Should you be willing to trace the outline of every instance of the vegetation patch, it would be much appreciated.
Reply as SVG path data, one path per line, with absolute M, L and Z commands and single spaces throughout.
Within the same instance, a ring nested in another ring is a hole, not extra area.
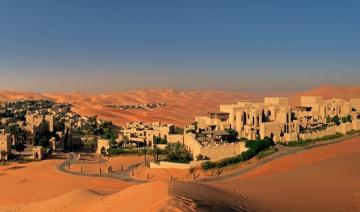
M 271 139 L 267 138 L 263 140 L 252 140 L 246 141 L 246 142 L 245 146 L 249 149 L 239 155 L 232 157 L 226 158 L 216 162 L 207 161 L 203 163 L 202 164 L 202 169 L 207 170 L 215 168 L 222 168 L 227 166 L 232 165 L 249 160 L 264 150 L 268 149 L 274 145 L 274 143 Z
M 164 153 L 166 157 L 166 161 L 170 162 L 181 163 L 188 163 L 193 160 L 192 155 L 189 149 L 184 145 L 178 142 L 176 143 L 169 143 L 166 147 L 164 151 Z
M 329 135 L 325 136 L 315 139 L 311 139 L 295 141 L 285 142 L 280 142 L 278 143 L 284 146 L 295 147 L 300 146 L 304 146 L 308 145 L 313 144 L 320 141 L 330 141 L 341 137 L 344 135 L 341 133 L 337 133 L 333 135 Z
M 273 147 L 263 150 L 257 154 L 256 158 L 259 159 L 267 157 L 277 152 L 278 150 L 277 148 Z
M 139 149 L 133 149 L 117 148 L 111 148 L 109 149 L 108 150 L 108 154 L 111 155 L 117 155 L 132 154 L 141 154 L 141 150 Z

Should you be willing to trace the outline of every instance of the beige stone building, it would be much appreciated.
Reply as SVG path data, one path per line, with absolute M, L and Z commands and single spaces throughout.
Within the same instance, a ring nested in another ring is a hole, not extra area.
M 341 99 L 335 99 L 323 100 L 318 96 L 301 96 L 301 105 L 296 107 L 291 107 L 288 103 L 288 98 L 284 97 L 265 97 L 263 102 L 240 101 L 235 104 L 220 105 L 219 112 L 210 113 L 206 116 L 197 116 L 195 120 L 200 131 L 216 131 L 228 129 L 233 129 L 237 131 L 240 138 L 244 138 L 254 140 L 258 138 L 263 139 L 266 137 L 272 138 L 276 142 L 280 141 L 284 142 L 291 141 L 296 141 L 303 138 L 300 134 L 321 130 L 331 126 L 335 123 L 326 123 L 332 118 L 336 116 L 340 119 L 348 119 L 348 115 L 352 117 L 352 124 L 346 124 L 347 127 L 342 130 L 336 130 L 336 132 L 347 132 L 353 130 L 357 130 L 357 123 L 360 118 L 360 110 L 358 110 L 360 103 L 360 99 L 352 99 L 348 101 Z M 345 123 L 341 123 L 340 127 L 345 126 Z
M 108 154 L 108 151 L 110 148 L 111 147 L 110 142 L 108 139 L 98 139 L 97 142 L 97 149 L 96 154 Z
M 284 134 L 289 134 L 298 133 L 299 129 L 298 121 L 293 120 L 293 115 L 291 107 L 288 104 L 288 98 L 284 97 L 265 97 L 263 102 L 240 101 L 235 104 L 224 105 L 220 105 L 220 111 L 229 113 L 228 126 L 238 132 L 240 137 L 251 139 L 271 137 L 276 141 L 280 141 Z
M 0 132 L 0 151 L 6 151 L 7 153 L 7 155 L 5 159 L 7 159 L 7 157 L 11 152 L 11 147 L 12 139 L 10 135 L 4 132 L 6 131 L 3 130 L 1 131 Z
M 45 122 L 48 124 L 49 130 L 50 132 L 54 132 L 55 116 L 51 114 L 46 115 L 34 114 L 26 114 L 25 119 L 26 117 L 26 124 L 25 128 L 28 133 L 26 137 L 27 137 L 26 142 L 27 145 L 34 145 L 35 141 L 36 133 L 38 132 L 38 128 L 41 124 L 41 123 Z
M 200 155 L 214 161 L 223 159 L 224 158 L 230 157 L 238 155 L 247 150 L 244 142 L 239 142 L 229 143 L 223 139 L 214 139 L 214 137 L 207 137 L 207 139 L 197 137 L 197 134 L 193 133 L 186 133 L 184 136 L 184 145 L 188 147 L 191 152 L 193 156 L 194 160 Z
M 171 135 L 175 134 L 175 125 L 173 124 L 166 124 L 159 122 L 148 123 L 138 122 L 132 122 L 126 124 L 123 130 L 121 130 L 120 135 L 123 141 L 126 137 L 127 138 L 129 142 L 145 144 L 149 146 L 152 146 L 154 142 L 154 137 L 157 137 L 168 140 L 173 140 L 177 138 Z

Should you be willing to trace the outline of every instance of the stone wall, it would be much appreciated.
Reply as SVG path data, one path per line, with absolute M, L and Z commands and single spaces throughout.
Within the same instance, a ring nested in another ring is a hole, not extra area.
M 313 132 L 307 133 L 303 133 L 299 134 L 299 138 L 302 140 L 304 140 L 317 139 L 325 136 L 332 135 L 336 134 L 336 127 L 334 126 L 330 127 L 329 127 L 324 130 Z
M 336 132 L 340 133 L 345 134 L 349 132 L 353 129 L 352 123 L 350 122 L 346 123 L 343 123 L 338 126 L 336 126 Z
M 201 154 L 208 157 L 213 161 L 220 160 L 224 158 L 232 157 L 238 155 L 247 150 L 247 149 L 244 142 L 240 142 L 236 143 L 229 143 L 225 144 L 211 145 L 201 148 L 200 154 Z
M 188 133 L 184 135 L 184 145 L 188 147 L 193 155 L 194 158 L 201 153 L 201 150 L 202 146 L 195 138 L 195 134 L 191 133 Z
M 180 169 L 188 169 L 200 166 L 203 161 L 193 161 L 188 164 L 181 163 L 177 163 L 171 162 L 162 161 L 158 163 L 150 162 L 150 168 L 163 168 Z
M 7 152 L 7 154 L 6 158 L 7 160 L 7 156 L 10 154 L 11 150 L 11 142 L 12 140 L 10 135 L 3 132 L 0 132 L 0 150 L 3 150 Z
M 167 137 L 168 144 L 169 143 L 174 143 L 178 142 L 183 143 L 184 141 L 184 135 L 182 134 L 169 134 Z
M 298 141 L 299 137 L 298 138 L 298 133 L 285 133 L 283 139 L 283 141 L 287 142 L 294 141 Z
M 271 138 L 271 134 L 273 135 L 273 139 L 275 142 L 280 141 L 280 135 L 282 131 L 284 125 L 277 122 L 269 122 L 267 123 L 261 123 L 260 126 L 260 138 L 263 139 L 266 137 L 267 137 Z
M 352 126 L 353 130 L 360 130 L 360 120 L 353 120 L 352 122 Z

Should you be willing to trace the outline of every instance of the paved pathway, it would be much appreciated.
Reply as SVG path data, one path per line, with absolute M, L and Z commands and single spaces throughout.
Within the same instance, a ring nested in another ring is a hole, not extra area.
M 278 145 L 275 146 L 279 149 L 279 151 L 256 162 L 245 167 L 238 169 L 226 174 L 219 176 L 212 176 L 198 179 L 193 182 L 207 182 L 220 181 L 242 175 L 251 171 L 263 165 L 268 162 L 285 156 L 301 152 L 318 147 L 333 144 L 359 136 L 360 136 L 360 133 L 356 133 L 352 135 L 346 135 L 343 137 L 329 141 L 325 141 L 317 142 L 313 144 L 304 146 L 294 147 L 289 147 Z M 100 177 L 105 177 L 135 183 L 145 183 L 149 181 L 136 179 L 130 176 L 130 173 L 143 163 L 132 164 L 122 172 L 123 171 L 116 171 L 112 173 L 108 174 L 107 173 L 101 174 L 94 174 L 74 172 L 68 169 L 68 164 L 78 164 L 83 162 L 76 160 L 76 154 L 73 152 L 69 152 L 67 160 L 57 166 L 58 170 L 65 173 L 79 176 Z M 99 163 L 95 161 L 89 163 Z M 104 163 L 107 160 L 102 159 Z
M 75 172 L 71 171 L 71 165 L 74 164 L 79 164 L 83 162 L 81 161 L 76 160 L 77 155 L 73 152 L 69 152 L 71 153 L 68 153 L 68 159 L 63 162 L 56 167 L 59 171 L 69 174 L 80 176 L 99 177 L 103 177 L 121 180 L 124 181 L 135 183 L 144 183 L 148 181 L 140 180 L 131 177 L 129 174 L 137 167 L 143 164 L 141 163 L 133 164 L 126 168 L 123 172 L 121 171 L 116 171 L 111 173 L 95 174 L 83 173 Z M 98 161 L 93 161 L 95 162 L 87 162 L 87 164 L 98 163 Z M 106 162 L 108 160 L 102 159 L 102 162 Z M 70 171 L 68 168 L 69 162 L 70 164 Z

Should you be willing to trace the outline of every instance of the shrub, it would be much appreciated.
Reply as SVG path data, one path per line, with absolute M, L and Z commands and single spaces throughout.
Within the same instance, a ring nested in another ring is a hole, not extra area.
M 165 151 L 165 153 L 167 161 L 171 162 L 184 163 L 188 163 L 193 159 L 192 156 L 191 152 L 186 148 L 186 146 L 178 142 L 176 143 L 170 143 L 166 146 Z
M 129 154 L 140 154 L 140 150 L 136 149 L 131 149 L 115 148 L 112 148 L 108 149 L 108 154 L 113 155 Z
M 245 145 L 248 149 L 247 151 L 243 152 L 239 155 L 236 156 L 223 159 L 217 162 L 213 162 L 207 161 L 202 163 L 202 167 L 205 171 L 206 170 L 214 168 L 220 168 L 239 163 L 245 161 L 249 160 L 255 156 L 260 152 L 267 149 L 275 144 L 273 142 L 271 139 L 267 138 L 268 139 L 253 141 L 255 140 L 252 140 L 246 141 Z
M 167 144 L 168 143 L 167 139 L 155 136 L 153 136 L 153 140 L 154 144 Z
M 212 169 L 216 167 L 216 163 L 209 161 L 204 162 L 202 164 L 202 168 L 205 170 Z
M 319 141 L 326 141 L 333 140 L 339 138 L 343 136 L 344 135 L 340 133 L 336 133 L 336 134 L 324 136 L 316 139 L 311 139 L 295 141 L 291 141 L 286 143 L 283 143 L 279 142 L 279 144 L 286 146 L 294 147 L 299 146 L 303 146 L 307 145 L 312 144 Z

